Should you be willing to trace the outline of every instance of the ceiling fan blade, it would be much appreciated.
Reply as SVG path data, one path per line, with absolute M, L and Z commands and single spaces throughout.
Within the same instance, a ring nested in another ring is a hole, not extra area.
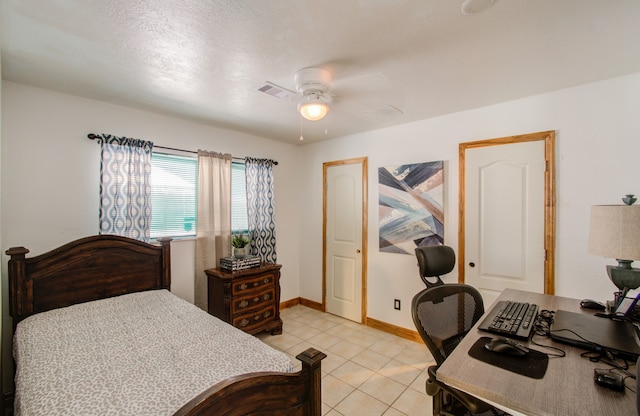
M 355 97 L 356 95 L 367 94 L 374 94 L 392 90 L 393 86 L 390 80 L 381 73 L 370 73 L 372 74 L 359 75 L 343 78 L 334 79 L 331 85 L 331 90 L 336 96 L 347 97 Z
M 334 80 L 331 89 L 331 93 L 335 98 L 332 108 L 335 107 L 336 111 L 345 112 L 357 116 L 379 121 L 396 117 L 402 114 L 402 107 L 404 103 L 404 97 L 402 92 L 394 88 L 392 83 L 386 76 L 381 73 L 372 73 L 370 74 L 360 75 Z

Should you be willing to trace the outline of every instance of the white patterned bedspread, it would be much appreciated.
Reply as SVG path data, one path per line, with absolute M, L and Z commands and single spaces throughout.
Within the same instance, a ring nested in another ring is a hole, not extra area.
M 293 372 L 292 363 L 287 355 L 268 346 L 258 339 L 227 324 L 165 290 L 154 290 L 71 306 L 31 316 L 18 325 L 14 339 L 14 355 L 17 364 L 15 408 L 17 415 L 171 415 L 195 396 L 212 385 L 231 376 L 252 372 L 267 371 Z

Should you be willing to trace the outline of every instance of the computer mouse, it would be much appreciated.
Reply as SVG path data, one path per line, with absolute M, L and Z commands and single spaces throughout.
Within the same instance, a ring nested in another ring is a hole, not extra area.
M 618 391 L 622 391 L 625 389 L 624 378 L 622 375 L 614 373 L 608 370 L 600 369 L 595 369 L 594 379 L 596 383 L 602 386 Z
M 606 306 L 602 303 L 594 300 L 589 299 L 585 299 L 580 302 L 580 304 L 581 308 L 588 309 L 601 310 L 605 310 Z
M 485 348 L 490 351 L 501 354 L 513 356 L 523 356 L 528 355 L 529 349 L 522 344 L 510 339 L 504 338 L 494 338 L 485 344 Z

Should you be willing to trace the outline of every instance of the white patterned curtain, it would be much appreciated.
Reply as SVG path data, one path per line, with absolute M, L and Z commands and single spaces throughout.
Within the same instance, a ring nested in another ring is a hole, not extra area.
M 220 258 L 230 256 L 231 216 L 231 155 L 198 150 L 198 182 L 196 248 L 194 293 L 194 304 L 204 310 L 208 310 L 207 291 L 207 278 L 204 270 L 217 267 Z
M 117 137 L 102 134 L 98 139 L 101 145 L 100 186 L 100 212 L 99 217 L 101 234 L 115 234 L 140 240 L 146 242 L 150 242 L 151 205 L 150 198 L 151 192 L 150 179 L 153 142 L 123 137 Z
M 251 254 L 260 256 L 262 261 L 274 263 L 277 261 L 274 207 L 274 190 L 273 169 L 274 161 L 266 159 L 258 159 L 247 157 L 245 163 L 248 220 L 249 232 L 251 240 Z

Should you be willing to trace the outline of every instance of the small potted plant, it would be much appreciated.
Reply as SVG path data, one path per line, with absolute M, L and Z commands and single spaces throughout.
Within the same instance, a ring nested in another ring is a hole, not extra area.
M 242 234 L 238 233 L 233 235 L 231 240 L 231 244 L 233 248 L 233 256 L 237 258 L 242 258 L 249 254 L 249 246 L 248 246 L 250 242 L 249 238 Z

